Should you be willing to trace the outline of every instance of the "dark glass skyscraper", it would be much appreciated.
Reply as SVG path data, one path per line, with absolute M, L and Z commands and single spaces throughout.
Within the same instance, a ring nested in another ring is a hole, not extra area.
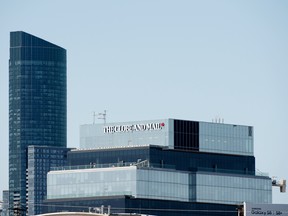
M 9 180 L 10 202 L 10 208 L 14 208 L 19 213 L 25 215 L 27 198 L 26 191 L 27 183 L 26 179 L 27 165 L 27 147 L 31 145 L 40 145 L 60 147 L 66 147 L 67 135 L 66 131 L 67 125 L 67 105 L 66 64 L 66 50 L 58 46 L 22 31 L 10 32 L 10 48 L 9 71 Z

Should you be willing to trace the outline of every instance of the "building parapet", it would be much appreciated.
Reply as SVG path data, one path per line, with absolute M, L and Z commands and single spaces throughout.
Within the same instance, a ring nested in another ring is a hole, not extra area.
M 176 170 L 176 166 L 167 164 L 152 163 L 148 160 L 146 160 L 140 161 L 142 160 L 135 162 L 127 162 L 121 161 L 117 163 L 111 163 L 103 164 L 91 163 L 88 165 L 67 166 L 57 167 L 53 167 L 52 166 L 51 171 L 58 171 L 71 170 L 92 169 L 107 168 L 126 167 L 133 166 L 137 166 L 137 168 L 148 168 L 165 169 Z M 233 174 L 246 175 L 264 177 L 269 177 L 269 173 L 264 173 L 260 171 L 255 172 L 251 171 L 246 171 L 245 173 L 235 170 L 222 169 L 214 168 L 203 168 L 200 167 L 196 168 L 192 168 L 188 171 L 193 172 L 203 172 Z

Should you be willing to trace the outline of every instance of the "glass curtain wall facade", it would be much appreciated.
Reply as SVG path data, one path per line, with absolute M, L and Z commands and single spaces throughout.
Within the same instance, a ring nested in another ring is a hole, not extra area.
M 255 176 L 231 175 L 223 174 L 203 173 L 199 172 L 195 174 L 191 174 L 190 179 L 190 190 L 191 194 L 190 195 L 191 201 L 201 202 L 206 203 L 214 203 L 235 204 L 239 204 L 243 202 L 243 201 L 251 203 L 264 203 L 268 204 L 272 203 L 272 193 L 271 180 L 269 177 L 259 176 Z
M 42 213 L 42 205 L 43 201 L 47 196 L 47 174 L 51 169 L 52 167 L 67 166 L 67 152 L 71 150 L 67 148 L 56 147 L 42 146 L 28 146 L 28 155 L 27 186 L 28 202 L 28 206 L 27 213 L 30 215 L 36 215 Z
M 73 166 L 95 164 L 105 164 L 123 162 L 135 162 L 143 160 L 149 160 L 154 167 L 163 168 L 173 168 L 177 170 L 188 171 L 206 171 L 223 173 L 227 173 L 251 175 L 255 174 L 255 156 L 235 155 L 219 154 L 204 152 L 187 151 L 168 149 L 164 147 L 154 146 L 138 146 L 133 147 L 116 148 L 77 150 L 68 151 L 68 165 Z
M 66 147 L 66 117 L 67 104 L 66 93 L 66 50 L 58 46 L 27 33 L 19 31 L 10 33 L 10 48 L 9 71 L 9 177 L 10 207 L 12 210 L 15 206 L 19 206 L 17 214 L 26 215 L 26 180 L 27 158 L 27 147 L 30 145 L 40 145 Z M 13 198 L 15 202 L 12 206 Z
M 199 151 L 204 152 L 213 152 L 218 153 L 229 154 L 234 153 L 232 154 L 247 155 L 254 155 L 253 134 L 253 127 L 249 126 L 234 125 L 214 123 L 199 123 L 199 141 L 200 145 Z
M 158 200 L 164 200 L 188 202 L 215 203 L 222 204 L 240 204 L 244 201 L 254 203 L 272 203 L 272 195 L 271 180 L 269 177 L 257 176 L 233 175 L 223 174 L 203 173 L 197 172 L 197 173 L 155 168 L 139 168 L 136 166 L 101 168 L 84 169 L 61 171 L 52 171 L 48 173 L 47 189 L 48 191 L 47 199 L 67 199 L 91 197 L 124 196 L 131 196 L 135 198 L 140 198 Z

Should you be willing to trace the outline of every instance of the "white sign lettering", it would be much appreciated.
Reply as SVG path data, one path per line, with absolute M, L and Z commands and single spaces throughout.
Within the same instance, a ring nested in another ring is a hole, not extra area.
M 124 125 L 108 126 L 104 126 L 103 129 L 104 133 L 118 133 L 127 132 L 144 131 L 148 131 L 161 130 L 165 125 L 165 123 L 150 123 L 146 124 L 142 124 L 126 125 Z

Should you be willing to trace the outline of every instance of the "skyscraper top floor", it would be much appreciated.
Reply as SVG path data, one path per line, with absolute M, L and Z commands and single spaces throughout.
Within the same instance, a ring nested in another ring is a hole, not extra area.
M 19 59 L 23 65 L 28 65 L 35 64 L 35 62 L 40 61 L 46 62 L 48 61 L 56 63 L 63 67 L 66 67 L 66 50 L 59 46 L 47 41 L 35 36 L 22 31 L 18 31 L 14 32 L 10 32 L 10 65 L 14 63 L 15 60 L 19 65 Z M 55 64 L 51 66 L 56 66 Z
M 214 123 L 173 119 L 162 119 L 158 120 L 152 120 L 125 122 L 100 124 L 92 124 L 82 125 L 80 128 L 80 147 L 84 149 L 93 148 L 130 146 L 153 145 L 166 147 L 170 149 L 190 151 L 226 154 L 252 156 L 254 155 L 253 138 L 253 127 L 247 126 L 219 123 Z

